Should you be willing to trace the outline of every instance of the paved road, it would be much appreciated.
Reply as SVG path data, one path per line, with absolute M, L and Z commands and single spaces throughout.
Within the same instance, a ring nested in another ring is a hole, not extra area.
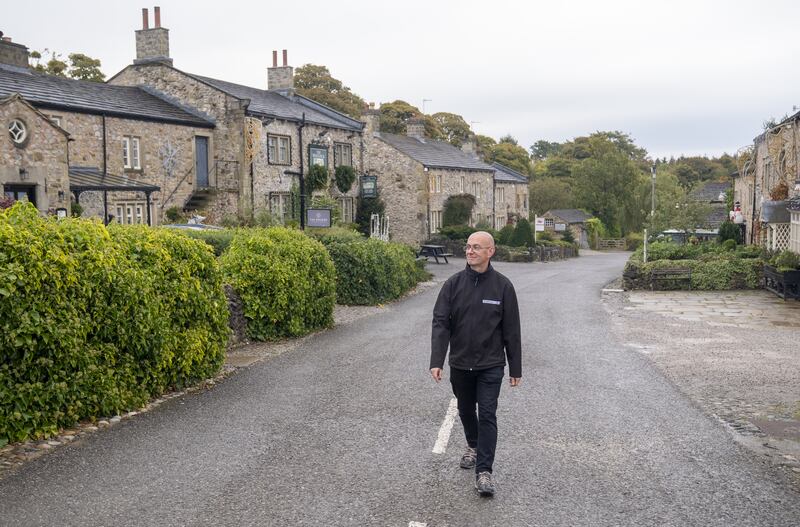
M 448 383 L 434 384 L 427 375 L 431 309 L 438 287 L 404 300 L 385 313 L 312 337 L 296 350 L 243 371 L 212 390 L 172 400 L 154 410 L 59 449 L 0 480 L 0 525 L 386 525 L 407 526 L 414 521 L 432 526 L 669 525 L 798 525 L 800 496 L 733 442 L 723 428 L 696 409 L 641 355 L 618 344 L 607 330 L 607 316 L 600 303 L 600 287 L 620 273 L 626 254 L 606 254 L 547 264 L 496 264 L 516 283 L 524 323 L 524 380 L 520 389 L 503 388 L 499 413 L 500 440 L 495 468 L 499 494 L 492 500 L 477 498 L 469 472 L 456 467 L 464 439 L 457 423 L 445 455 L 431 453 L 451 396 Z M 440 277 L 458 270 L 464 261 L 434 269 Z

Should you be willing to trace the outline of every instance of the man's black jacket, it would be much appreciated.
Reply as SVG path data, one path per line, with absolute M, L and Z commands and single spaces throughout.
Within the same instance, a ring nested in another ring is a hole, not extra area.
M 465 370 L 479 370 L 505 365 L 507 356 L 510 377 L 521 378 L 521 339 L 519 313 L 515 290 L 509 280 L 489 265 L 488 270 L 480 274 L 469 267 L 449 278 L 442 287 L 434 308 L 432 327 L 432 346 L 430 368 L 442 368 L 449 344 L 450 348 L 449 365 L 453 368 Z

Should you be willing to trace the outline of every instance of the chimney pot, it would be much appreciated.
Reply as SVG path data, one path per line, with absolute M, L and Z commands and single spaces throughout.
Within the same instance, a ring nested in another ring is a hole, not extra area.
M 155 5 L 154 9 L 155 25 L 156 28 L 160 28 L 161 26 L 160 11 L 160 7 Z
M 273 62 L 273 67 L 277 67 L 278 65 L 278 54 L 277 50 L 273 50 L 272 54 Z
M 143 21 L 142 24 L 142 29 L 149 29 L 149 20 L 148 9 L 143 7 L 142 12 L 142 17 Z
M 12 42 L 12 38 L 11 37 L 7 37 L 3 36 L 2 39 L 5 42 Z
M 282 52 L 283 58 L 283 66 L 287 66 L 288 64 L 288 56 L 287 51 L 285 48 Z

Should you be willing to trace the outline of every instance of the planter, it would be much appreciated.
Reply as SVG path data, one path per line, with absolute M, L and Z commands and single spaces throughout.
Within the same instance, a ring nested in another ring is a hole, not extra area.
M 785 300 L 788 298 L 800 299 L 800 270 L 780 271 L 776 268 L 769 265 L 764 265 L 764 272 L 765 289 L 769 290 Z

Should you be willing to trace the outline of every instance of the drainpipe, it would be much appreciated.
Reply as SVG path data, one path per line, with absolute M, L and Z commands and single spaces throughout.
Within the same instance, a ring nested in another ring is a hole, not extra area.
M 751 213 L 750 234 L 750 242 L 751 246 L 754 242 L 755 224 L 755 213 L 757 189 L 756 187 L 757 183 L 757 166 L 754 166 L 754 178 L 753 197 Z M 756 153 L 754 150 L 754 157 Z
M 492 196 L 492 215 L 493 219 L 492 224 L 497 231 L 496 216 L 496 187 L 497 183 L 493 172 L 492 177 L 492 185 L 493 189 Z
M 106 176 L 107 174 L 107 136 L 106 119 L 106 115 L 102 113 L 102 121 L 103 137 L 102 141 L 103 145 L 103 175 Z
M 303 112 L 301 123 L 298 130 L 299 140 L 299 154 L 300 158 L 299 167 L 300 207 L 300 226 L 301 230 L 305 230 L 305 189 L 304 166 L 303 134 L 303 130 L 306 125 L 305 112 Z

